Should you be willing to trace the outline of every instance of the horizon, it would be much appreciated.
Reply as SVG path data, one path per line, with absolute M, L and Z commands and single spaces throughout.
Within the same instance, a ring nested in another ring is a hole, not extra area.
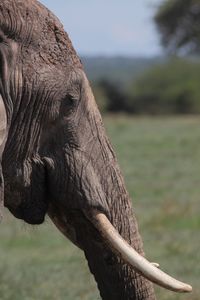
M 165 58 L 168 56 L 163 53 L 159 54 L 150 56 L 140 55 L 140 56 L 136 54 L 125 54 L 127 53 L 121 54 L 108 54 L 104 53 L 100 54 L 96 53 L 92 54 L 84 54 L 80 53 L 78 54 L 80 57 L 93 58 L 106 58 L 111 59 L 109 58 L 128 59 L 145 59 L 149 60 L 150 59 Z

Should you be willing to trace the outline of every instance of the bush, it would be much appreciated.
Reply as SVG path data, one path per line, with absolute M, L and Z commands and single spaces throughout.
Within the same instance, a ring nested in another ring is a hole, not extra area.
M 129 95 L 128 110 L 136 113 L 165 114 L 195 114 L 200 113 L 200 86 L 199 82 L 200 74 L 200 64 L 194 61 L 179 59 L 172 59 L 171 61 L 155 67 L 144 74 L 131 84 L 129 91 Z
M 115 83 L 110 81 L 106 79 L 102 79 L 97 82 L 97 83 L 93 84 L 93 89 L 96 100 L 99 107 L 101 111 L 106 112 L 104 111 L 113 112 L 119 112 L 126 111 L 127 109 L 127 97 L 126 92 L 124 92 L 122 88 L 123 84 L 121 83 Z

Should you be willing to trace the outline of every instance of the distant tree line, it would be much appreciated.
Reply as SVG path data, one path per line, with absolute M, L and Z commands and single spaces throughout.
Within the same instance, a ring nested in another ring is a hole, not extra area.
M 194 59 L 194 61 L 187 59 L 174 58 L 169 61 L 158 65 L 150 69 L 136 79 L 134 79 L 125 89 L 124 85 L 119 82 L 115 83 L 105 79 L 100 80 L 97 82 L 93 83 L 93 88 L 99 108 L 103 112 L 123 112 L 137 114 L 200 114 L 200 86 L 199 82 L 200 74 L 200 63 Z

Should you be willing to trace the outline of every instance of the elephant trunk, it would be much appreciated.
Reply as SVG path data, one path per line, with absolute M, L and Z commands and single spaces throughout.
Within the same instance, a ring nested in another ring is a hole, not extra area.
M 77 234 L 77 238 L 83 249 L 86 257 L 88 261 L 89 267 L 96 280 L 102 299 L 107 300 L 137 300 L 141 299 L 150 300 L 156 300 L 152 283 L 146 279 L 124 260 L 123 256 L 113 248 L 97 226 L 94 226 L 95 222 L 91 219 L 91 221 L 85 220 L 84 215 L 78 219 L 80 223 L 75 225 Z M 143 257 L 144 255 L 142 242 L 139 234 L 136 220 L 134 216 L 131 216 L 132 212 L 131 208 L 126 209 L 127 216 L 123 211 L 123 220 L 116 214 L 112 216 L 112 221 L 114 225 L 121 233 L 126 241 L 131 244 L 132 248 Z M 124 209 L 122 206 L 122 212 Z
M 94 276 L 102 299 L 107 300 L 156 300 L 152 283 L 146 279 L 132 268 L 129 264 L 127 264 L 123 257 L 116 252 L 107 242 L 104 236 L 95 227 L 92 222 L 89 221 L 81 211 L 74 210 L 64 214 L 63 216 L 55 214 L 55 208 L 52 208 L 52 210 L 49 214 L 52 220 L 65 236 L 66 236 L 80 248 L 84 251 L 91 272 Z M 128 241 L 133 240 L 132 247 L 143 256 L 142 244 L 138 230 L 135 218 L 133 217 L 130 225 L 125 217 L 124 224 L 126 227 L 122 231 L 126 230 L 128 235 L 133 235 L 133 239 L 126 236 Z M 130 232 L 130 226 L 132 230 Z

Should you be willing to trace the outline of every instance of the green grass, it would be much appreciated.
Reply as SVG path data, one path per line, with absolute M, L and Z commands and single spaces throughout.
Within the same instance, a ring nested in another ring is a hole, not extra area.
M 149 259 L 160 263 L 162 269 L 180 279 L 192 284 L 194 289 L 193 293 L 188 295 L 180 295 L 158 288 L 156 290 L 158 300 L 199 300 L 200 290 L 199 282 L 200 274 L 200 204 L 200 121 L 199 117 L 175 118 L 128 118 L 120 116 L 118 117 L 105 117 L 105 123 L 119 160 L 125 177 L 128 189 L 132 197 L 135 210 L 139 220 L 140 230 L 143 237 L 146 254 Z M 7 300 L 95 300 L 100 299 L 95 283 L 88 270 L 87 264 L 81 251 L 74 246 L 61 235 L 48 219 L 44 225 L 34 228 L 14 219 L 7 211 L 3 222 L 0 226 L 0 300 Z

